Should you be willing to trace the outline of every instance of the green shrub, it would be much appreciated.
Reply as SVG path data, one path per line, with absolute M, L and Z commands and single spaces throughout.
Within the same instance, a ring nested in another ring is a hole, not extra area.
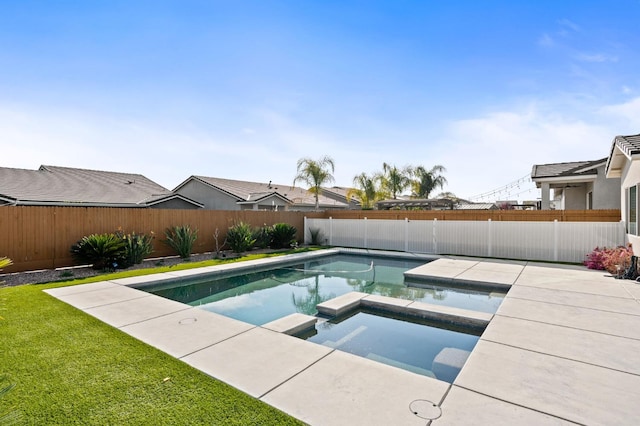
M 125 264 L 126 252 L 125 242 L 118 235 L 111 233 L 93 234 L 84 237 L 71 247 L 71 253 L 74 259 L 80 263 L 87 263 L 92 264 L 92 268 L 96 270 L 100 270 L 108 268 L 115 268 Z
M 250 225 L 241 221 L 228 229 L 226 240 L 232 251 L 236 253 L 242 253 L 252 248 L 256 241 L 255 239 Z
M 0 257 L 0 270 L 4 269 L 4 268 L 13 264 L 12 260 L 6 257 Z M 0 284 L 4 283 L 4 281 L 0 281 Z
M 152 232 L 151 235 L 134 233 L 130 234 L 125 234 L 121 232 L 119 233 L 125 244 L 126 252 L 125 259 L 126 267 L 142 263 L 145 258 L 153 252 L 153 246 L 152 242 L 154 237 Z
M 193 230 L 188 225 L 184 226 L 174 226 L 165 230 L 166 239 L 163 241 L 168 245 L 183 259 L 188 259 L 190 256 L 192 251 L 193 245 L 197 238 L 197 229 Z
M 278 223 L 272 226 L 272 240 L 271 247 L 276 249 L 281 248 L 291 248 L 292 245 L 296 243 L 296 239 L 297 229 L 293 226 L 289 224 L 285 223 Z
M 309 229 L 311 240 L 311 244 L 314 245 L 321 245 L 322 243 L 322 238 L 323 236 L 320 228 L 311 228 Z
M 266 248 L 270 246 L 272 242 L 272 236 L 273 232 L 272 227 L 266 225 L 261 227 L 255 228 L 252 232 L 252 236 L 255 241 L 254 246 L 262 249 Z

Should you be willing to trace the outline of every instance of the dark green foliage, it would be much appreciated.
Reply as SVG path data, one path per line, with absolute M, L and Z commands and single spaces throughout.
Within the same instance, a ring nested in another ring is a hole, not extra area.
M 242 253 L 252 248 L 256 241 L 253 235 L 252 229 L 250 225 L 241 221 L 228 229 L 226 240 L 232 251 L 236 253 Z
M 296 239 L 297 229 L 293 226 L 289 224 L 285 223 L 278 223 L 272 226 L 272 240 L 271 247 L 276 249 L 283 248 L 291 248 L 292 244 L 296 244 Z
M 273 232 L 272 227 L 265 225 L 266 226 L 259 227 L 254 229 L 252 234 L 255 241 L 254 246 L 263 249 L 271 246 L 272 240 L 272 234 Z
M 193 245 L 197 238 L 197 229 L 193 230 L 187 225 L 185 226 L 175 226 L 171 228 L 166 228 L 165 233 L 166 239 L 163 241 L 172 248 L 183 259 L 187 259 L 190 257 L 193 247 Z
M 124 240 L 117 235 L 112 233 L 106 233 L 104 234 L 92 234 L 83 238 L 71 247 L 71 253 L 75 260 L 80 263 L 87 263 L 92 264 L 92 268 L 96 270 L 100 270 L 108 268 L 115 268 L 126 263 L 126 249 Z
M 314 245 L 321 245 L 322 243 L 322 238 L 323 236 L 320 228 L 310 228 L 309 230 L 311 238 L 311 244 Z
M 153 239 L 153 232 L 151 235 L 131 233 L 133 234 L 127 234 L 119 233 L 125 244 L 126 250 L 125 267 L 126 267 L 142 263 L 145 258 L 153 252 L 153 247 L 152 243 Z

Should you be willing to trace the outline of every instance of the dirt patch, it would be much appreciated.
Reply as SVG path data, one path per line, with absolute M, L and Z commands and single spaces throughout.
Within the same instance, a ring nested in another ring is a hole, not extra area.
M 81 267 L 60 268 L 56 269 L 31 271 L 5 274 L 0 274 L 0 287 L 23 285 L 24 284 L 34 284 L 73 279 L 77 279 L 95 276 L 110 273 L 110 271 L 106 271 L 94 270 L 87 266 Z M 161 266 L 170 266 L 187 262 L 195 262 L 214 259 L 216 253 L 202 253 L 198 254 L 193 254 L 188 261 L 186 261 L 176 256 L 159 258 L 147 259 L 140 264 L 130 267 L 124 270 L 130 270 L 150 268 Z M 254 250 L 250 254 L 263 253 L 270 253 L 278 250 Z M 237 256 L 230 252 L 222 252 L 220 256 L 229 257 Z

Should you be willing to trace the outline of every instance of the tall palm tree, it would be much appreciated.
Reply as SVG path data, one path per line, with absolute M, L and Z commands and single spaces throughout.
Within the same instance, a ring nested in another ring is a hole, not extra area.
M 415 167 L 412 171 L 413 178 L 411 182 L 412 192 L 412 196 L 416 198 L 422 198 L 427 199 L 431 193 L 438 187 L 442 189 L 447 182 L 446 178 L 440 174 L 447 171 L 442 165 L 435 165 L 429 170 L 428 170 L 422 166 Z
M 333 182 L 334 180 L 333 174 L 335 168 L 333 159 L 327 155 L 318 160 L 315 160 L 308 158 L 299 159 L 297 163 L 297 173 L 294 179 L 294 186 L 297 181 L 301 181 L 309 185 L 308 191 L 315 195 L 315 210 L 319 211 L 319 195 L 321 191 L 321 186 L 326 183 Z
M 380 192 L 376 186 L 376 176 L 369 176 L 364 172 L 354 177 L 353 182 L 354 188 L 348 189 L 346 196 L 349 199 L 354 196 L 360 200 L 362 209 L 372 209 L 375 202 L 382 198 Z
M 380 177 L 381 184 L 383 191 L 393 199 L 397 199 L 397 195 L 407 188 L 410 184 L 411 167 L 407 166 L 401 169 L 394 165 L 390 165 L 386 163 L 383 163 L 383 173 Z

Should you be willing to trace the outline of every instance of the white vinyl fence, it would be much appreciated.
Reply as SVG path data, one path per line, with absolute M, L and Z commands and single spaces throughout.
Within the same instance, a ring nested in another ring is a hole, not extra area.
M 312 230 L 320 235 L 319 243 L 334 246 L 389 250 L 422 253 L 459 255 L 513 259 L 583 263 L 585 256 L 597 247 L 614 247 L 626 244 L 626 234 L 624 222 L 568 222 L 484 221 L 392 220 L 346 219 L 325 219 L 305 218 L 305 243 L 310 243 Z

